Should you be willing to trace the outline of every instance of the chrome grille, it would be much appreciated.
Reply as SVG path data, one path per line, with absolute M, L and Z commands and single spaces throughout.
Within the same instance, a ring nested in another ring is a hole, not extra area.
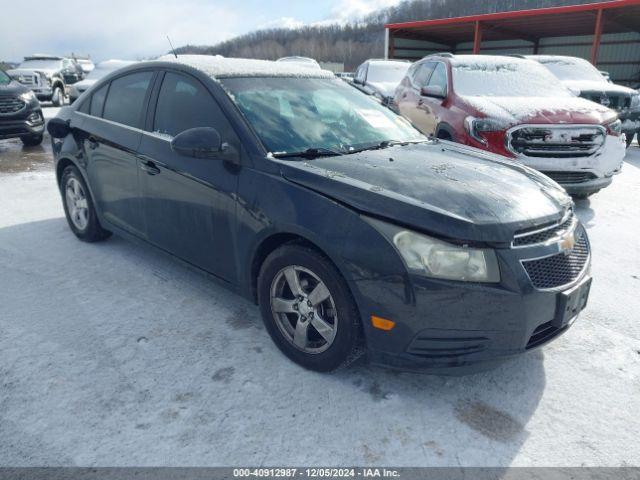
M 17 97 L 11 96 L 0 96 L 0 115 L 9 115 L 17 113 L 24 109 L 26 105 L 24 101 L 23 101 Z
M 588 239 L 585 231 L 581 229 L 576 232 L 576 242 L 574 248 L 567 253 L 561 253 L 540 259 L 521 261 L 533 285 L 538 289 L 546 289 L 560 287 L 569 284 L 578 279 L 584 270 L 589 260 L 590 248 Z
M 515 155 L 525 155 L 531 157 L 559 157 L 564 158 L 590 156 L 596 153 L 604 144 L 606 137 L 606 130 L 600 126 L 578 126 L 546 125 L 542 126 L 528 125 L 515 127 L 508 132 L 508 147 Z
M 15 79 L 20 83 L 26 86 L 30 86 L 30 87 L 39 85 L 38 84 L 38 80 L 37 75 L 33 74 L 19 74 Z
M 518 247 L 534 245 L 548 242 L 556 239 L 560 239 L 564 234 L 576 228 L 577 224 L 577 220 L 574 214 L 570 212 L 561 223 L 535 230 L 516 234 L 512 243 L 513 247 Z
M 585 98 L 617 111 L 629 108 L 631 103 L 631 97 L 627 95 L 621 94 L 592 93 L 591 93 L 585 94 Z

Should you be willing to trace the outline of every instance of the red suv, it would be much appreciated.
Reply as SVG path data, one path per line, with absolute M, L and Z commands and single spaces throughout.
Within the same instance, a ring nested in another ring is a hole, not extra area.
M 462 143 L 508 157 L 543 172 L 563 186 L 568 192 L 577 197 L 587 197 L 612 183 L 612 176 L 620 171 L 625 153 L 625 142 L 617 114 L 608 108 L 572 94 L 547 70 L 536 62 L 526 59 L 497 56 L 438 54 L 426 57 L 412 66 L 396 90 L 393 107 L 425 134 Z

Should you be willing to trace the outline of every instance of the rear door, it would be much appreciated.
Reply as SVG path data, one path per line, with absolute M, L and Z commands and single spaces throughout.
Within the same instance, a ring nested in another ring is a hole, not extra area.
M 142 125 L 149 99 L 154 72 L 149 70 L 130 73 L 117 78 L 94 92 L 89 101 L 88 112 L 82 125 L 83 134 L 81 139 L 87 159 L 87 172 L 95 202 L 106 220 L 112 224 L 140 237 L 145 237 L 145 228 L 139 193 L 138 176 L 139 168 L 136 154 L 142 135 Z
M 233 235 L 235 228 L 235 196 L 237 188 L 239 168 L 220 159 L 206 159 L 183 156 L 176 153 L 171 149 L 171 140 L 182 131 L 197 127 L 213 127 L 220 133 L 221 139 L 240 151 L 240 142 L 214 97 L 198 79 L 186 73 L 166 70 L 157 90 L 154 112 L 147 121 L 147 131 L 143 136 L 139 150 L 141 191 L 143 196 L 148 240 L 159 247 L 230 282 L 235 282 L 236 276 Z

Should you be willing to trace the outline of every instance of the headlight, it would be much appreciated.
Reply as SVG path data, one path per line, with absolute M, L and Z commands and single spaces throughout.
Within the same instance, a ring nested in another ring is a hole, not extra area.
M 497 120 L 488 118 L 480 119 L 470 116 L 465 118 L 465 127 L 470 136 L 484 145 L 487 145 L 487 139 L 481 134 L 488 132 L 495 132 L 503 130 L 505 128 L 503 124 Z
M 453 244 L 367 217 L 367 221 L 391 241 L 403 259 L 408 269 L 413 272 L 434 278 L 468 282 L 497 283 L 501 280 L 497 260 L 494 250 L 473 248 Z
M 609 134 L 616 136 L 620 136 L 622 132 L 622 123 L 619 119 L 606 125 L 607 130 Z
M 32 91 L 28 91 L 28 92 L 23 93 L 20 95 L 20 99 L 27 103 L 29 103 L 35 100 L 35 95 Z

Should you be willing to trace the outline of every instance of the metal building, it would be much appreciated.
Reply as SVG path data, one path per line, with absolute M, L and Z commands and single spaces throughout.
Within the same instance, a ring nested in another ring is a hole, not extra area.
M 613 81 L 637 87 L 640 83 L 640 0 L 612 0 L 598 3 L 495 13 L 453 18 L 424 20 L 386 25 L 385 52 L 387 58 L 415 60 L 436 52 L 488 54 L 548 54 L 576 56 L 589 60 L 601 70 L 609 72 Z

